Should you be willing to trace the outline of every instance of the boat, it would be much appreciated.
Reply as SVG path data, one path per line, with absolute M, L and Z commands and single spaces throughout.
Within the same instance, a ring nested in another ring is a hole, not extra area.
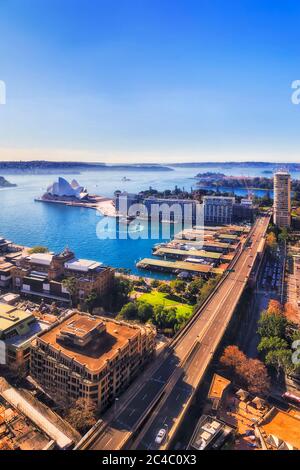
M 123 217 L 119 219 L 119 223 L 121 224 L 128 225 L 134 220 L 135 220 L 136 217 L 134 216 L 126 216 L 128 217 Z

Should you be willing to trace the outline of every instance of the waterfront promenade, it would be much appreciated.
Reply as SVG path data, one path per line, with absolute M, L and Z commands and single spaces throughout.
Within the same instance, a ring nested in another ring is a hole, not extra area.
M 84 201 L 76 201 L 56 199 L 48 199 L 43 197 L 35 198 L 35 202 L 40 202 L 52 204 L 61 204 L 66 206 L 75 207 L 80 207 L 98 210 L 102 214 L 100 215 L 111 217 L 116 217 L 116 210 L 114 204 L 113 199 L 103 196 L 93 196 L 94 202 Z

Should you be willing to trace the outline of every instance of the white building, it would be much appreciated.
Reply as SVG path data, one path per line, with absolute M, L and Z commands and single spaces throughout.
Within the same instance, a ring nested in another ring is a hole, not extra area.
M 76 180 L 72 180 L 71 185 L 68 181 L 61 177 L 59 177 L 57 182 L 55 182 L 47 188 L 47 194 L 51 196 L 60 197 L 72 197 L 78 199 L 82 199 L 87 196 L 87 192 L 85 188 L 79 185 L 79 184 Z
M 203 200 L 204 210 L 204 217 L 205 223 L 222 224 L 229 224 L 232 222 L 233 206 L 235 202 L 235 197 L 215 196 L 204 196 Z

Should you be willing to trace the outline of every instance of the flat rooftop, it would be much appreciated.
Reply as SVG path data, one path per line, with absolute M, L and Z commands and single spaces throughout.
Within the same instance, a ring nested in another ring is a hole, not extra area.
M 1 304 L 0 302 L 0 332 L 3 332 L 7 330 L 12 327 L 17 325 L 33 316 L 33 314 L 18 309 L 10 305 L 6 304 Z
M 12 260 L 14 261 L 20 258 L 23 258 L 23 255 L 21 251 L 16 252 L 8 253 L 7 253 L 4 255 L 6 260 Z
M 226 233 L 220 233 L 222 234 L 217 234 L 217 238 L 222 239 L 234 240 L 238 239 L 238 235 L 234 235 Z
M 293 415 L 282 411 L 277 409 L 273 409 L 265 418 L 263 422 L 259 425 L 260 430 L 264 431 L 268 436 L 274 436 L 291 445 L 296 449 L 300 449 L 300 419 Z
M 39 334 L 43 331 L 47 330 L 49 328 L 49 324 L 44 321 L 39 320 L 35 319 L 37 320 L 30 325 L 29 325 L 25 332 L 21 332 L 21 333 L 15 336 L 5 339 L 5 343 L 8 345 L 15 347 L 20 347 L 31 341 Z
M 218 434 L 227 426 L 216 418 L 210 416 L 202 415 L 199 420 L 197 426 L 189 446 L 198 451 L 203 450 L 210 444 L 213 439 L 215 439 Z
M 184 250 L 172 248 L 167 248 L 161 247 L 154 253 L 158 255 L 171 254 L 182 256 L 192 256 L 197 257 L 208 258 L 216 260 L 219 260 L 222 256 L 222 254 L 215 252 L 211 252 L 203 250 Z
M 79 337 L 85 337 L 89 333 L 99 326 L 105 325 L 104 324 L 103 320 L 98 317 L 86 316 L 83 315 L 75 319 L 71 318 L 69 322 L 66 323 L 63 329 L 62 328 L 60 332 L 73 334 Z
M 14 265 L 12 263 L 5 261 L 0 261 L 0 271 L 5 272 L 10 272 L 11 269 Z
M 144 258 L 137 264 L 144 265 L 149 267 L 167 269 L 174 270 L 189 271 L 201 273 L 209 273 L 213 270 L 211 265 L 181 261 L 173 261 L 157 260 L 150 258 Z
M 83 259 L 75 259 L 75 258 L 71 260 L 66 262 L 65 263 L 64 265 L 66 269 L 74 270 L 75 271 L 84 272 L 86 273 L 90 271 L 94 271 L 104 266 L 100 263 L 95 261 Z
M 52 260 L 53 256 L 53 254 L 47 253 L 37 253 L 29 256 L 29 259 L 30 263 L 43 265 L 44 266 L 49 266 Z
M 167 243 L 165 247 L 170 248 L 175 248 L 179 246 L 191 247 L 195 247 L 197 249 L 202 249 L 206 250 L 208 248 L 218 248 L 223 251 L 230 249 L 228 248 L 232 249 L 233 245 L 233 244 L 226 242 L 221 242 L 217 241 L 213 238 L 210 238 L 206 239 L 205 236 L 203 240 L 190 240 L 184 239 L 182 240 L 178 239 L 174 239 L 171 241 Z M 160 247 L 164 249 L 164 246 Z
M 60 351 L 71 359 L 72 358 L 92 371 L 96 371 L 101 369 L 105 365 L 106 361 L 112 359 L 119 349 L 124 347 L 127 343 L 129 339 L 135 338 L 139 333 L 139 327 L 127 325 L 100 318 L 98 319 L 105 323 L 106 328 L 106 332 L 101 333 L 84 347 L 80 347 L 73 345 L 67 345 L 58 340 L 59 334 L 64 331 L 67 326 L 71 321 L 81 325 L 81 328 L 90 329 L 90 316 L 86 314 L 76 313 L 38 338 L 39 339 Z
M 214 374 L 208 394 L 208 398 L 213 399 L 221 399 L 223 394 L 223 393 L 228 386 L 231 382 L 227 379 L 217 374 Z

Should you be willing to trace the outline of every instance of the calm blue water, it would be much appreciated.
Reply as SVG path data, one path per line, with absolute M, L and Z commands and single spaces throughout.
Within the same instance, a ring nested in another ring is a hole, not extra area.
M 67 245 L 75 251 L 78 257 L 94 259 L 115 267 L 130 268 L 134 274 L 143 274 L 135 268 L 135 263 L 138 259 L 151 256 L 152 246 L 162 240 L 141 239 L 117 239 L 99 240 L 96 233 L 98 223 L 102 219 L 95 210 L 39 203 L 34 202 L 34 198 L 44 193 L 47 186 L 53 182 L 59 175 L 8 175 L 6 179 L 17 184 L 17 188 L 0 189 L 0 235 L 12 240 L 17 243 L 29 246 L 44 245 L 54 252 L 64 249 Z M 197 182 L 193 177 L 199 172 L 210 171 L 203 168 L 180 169 L 170 172 L 129 172 L 109 171 L 93 173 L 85 172 L 79 175 L 67 175 L 66 179 L 70 180 L 74 177 L 91 192 L 111 197 L 116 189 L 126 190 L 130 192 L 135 192 L 152 187 L 156 189 L 173 189 L 175 185 L 189 189 Z M 242 174 L 238 169 L 230 169 L 227 174 Z M 148 229 L 147 224 L 142 222 L 142 232 Z M 247 175 L 259 175 L 259 173 L 252 172 L 247 169 Z M 123 176 L 131 179 L 127 182 L 120 182 Z M 239 190 L 236 194 L 245 194 L 244 190 Z M 225 172 L 221 167 L 213 170 Z

